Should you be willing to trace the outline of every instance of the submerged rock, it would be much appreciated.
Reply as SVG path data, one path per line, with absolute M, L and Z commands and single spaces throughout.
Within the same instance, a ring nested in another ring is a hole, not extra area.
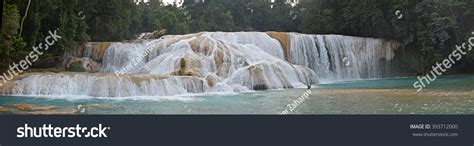
M 6 111 L 8 110 L 4 107 L 0 106 L 0 113 L 8 112 Z
M 29 111 L 33 110 L 33 105 L 31 104 L 15 104 L 14 107 L 19 110 L 24 111 Z
M 17 110 L 24 111 L 39 111 L 50 110 L 56 108 L 53 106 L 42 106 L 30 104 L 15 104 L 14 106 Z
M 76 114 L 77 112 L 77 110 L 72 108 L 70 109 L 65 108 L 63 109 L 55 109 L 47 110 L 31 111 L 26 113 L 26 114 L 35 115 L 69 115 Z
M 64 115 L 79 114 L 83 114 L 82 109 L 78 109 L 76 106 L 70 107 L 61 107 L 49 106 L 45 106 L 30 104 L 14 104 L 16 105 L 8 106 L 0 106 L 0 114 L 4 113 L 13 114 L 19 114 L 40 115 Z M 107 105 L 95 104 L 90 104 L 82 106 L 86 112 L 90 110 L 99 110 L 110 109 L 111 107 Z

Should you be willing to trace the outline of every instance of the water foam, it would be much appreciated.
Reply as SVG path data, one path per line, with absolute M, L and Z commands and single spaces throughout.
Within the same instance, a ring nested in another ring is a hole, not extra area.
M 316 84 L 320 81 L 329 82 L 344 80 L 353 80 L 375 78 L 380 78 L 387 75 L 387 64 L 393 57 L 396 43 L 377 39 L 352 37 L 335 35 L 310 35 L 294 33 L 287 33 L 289 46 L 285 47 L 280 41 L 271 37 L 266 33 L 256 32 L 237 32 L 233 33 L 221 32 L 205 32 L 193 34 L 164 36 L 160 39 L 129 43 L 111 43 L 103 55 L 100 74 L 74 73 L 33 74 L 15 82 L 12 93 L 18 95 L 82 96 L 89 97 L 112 97 L 116 98 L 133 97 L 171 97 L 185 95 L 212 93 L 232 94 L 267 89 L 306 88 L 307 84 Z M 125 75 L 117 77 L 112 73 L 125 67 L 130 64 L 136 64 Z M 150 51 L 145 57 L 137 62 L 134 58 L 142 55 L 145 50 Z M 84 54 L 90 56 L 99 56 L 92 51 L 86 49 Z M 352 62 L 352 66 L 348 67 L 343 58 Z M 288 54 L 284 55 L 286 48 Z

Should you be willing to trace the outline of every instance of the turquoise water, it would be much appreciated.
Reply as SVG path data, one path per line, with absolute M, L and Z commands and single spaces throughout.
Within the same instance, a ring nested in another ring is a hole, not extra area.
M 351 89 L 414 89 L 413 84 L 419 79 L 413 78 L 394 78 L 390 79 L 368 80 L 355 81 L 341 82 L 336 83 L 324 84 L 318 85 L 324 88 L 328 88 Z M 459 75 L 457 76 L 446 76 L 438 78 L 422 89 L 434 90 L 453 91 L 453 90 L 458 91 L 474 91 L 474 76 L 466 75 Z
M 440 78 L 419 93 L 412 86 L 416 78 L 403 78 L 344 82 L 318 85 L 311 90 L 311 94 L 303 101 L 294 107 L 290 114 L 474 114 L 474 76 L 449 76 Z M 288 89 L 286 90 L 273 90 L 244 93 L 208 94 L 162 97 L 101 98 L 79 97 L 70 96 L 66 97 L 28 97 L 12 96 L 0 97 L 0 114 L 277 114 L 288 108 L 288 104 L 292 103 L 305 93 L 307 89 Z M 32 108 L 20 109 L 17 104 L 31 104 Z

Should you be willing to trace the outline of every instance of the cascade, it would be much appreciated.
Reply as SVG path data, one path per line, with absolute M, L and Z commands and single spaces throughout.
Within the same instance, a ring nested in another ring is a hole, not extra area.
M 150 40 L 142 40 L 126 43 L 122 42 L 102 43 L 88 43 L 81 49 L 77 49 L 76 57 L 83 58 L 90 58 L 100 63 L 100 73 L 35 73 L 16 81 L 10 92 L 16 95 L 82 95 L 96 97 L 158 96 L 170 96 L 191 93 L 220 92 L 242 92 L 252 90 L 296 88 L 306 88 L 308 84 L 317 84 L 321 81 L 333 81 L 378 78 L 389 76 L 387 66 L 393 58 L 397 43 L 378 39 L 333 35 L 314 35 L 294 33 L 283 33 L 277 38 L 269 33 L 259 32 L 203 32 L 193 34 L 164 36 L 158 39 Z M 118 76 L 114 74 L 125 69 L 124 74 Z

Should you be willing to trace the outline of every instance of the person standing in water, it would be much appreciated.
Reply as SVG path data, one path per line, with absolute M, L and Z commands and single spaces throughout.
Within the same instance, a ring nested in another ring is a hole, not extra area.
M 306 81 L 308 91 L 310 89 L 311 89 L 312 84 L 310 83 L 312 83 L 311 79 L 306 78 L 308 79 Z

